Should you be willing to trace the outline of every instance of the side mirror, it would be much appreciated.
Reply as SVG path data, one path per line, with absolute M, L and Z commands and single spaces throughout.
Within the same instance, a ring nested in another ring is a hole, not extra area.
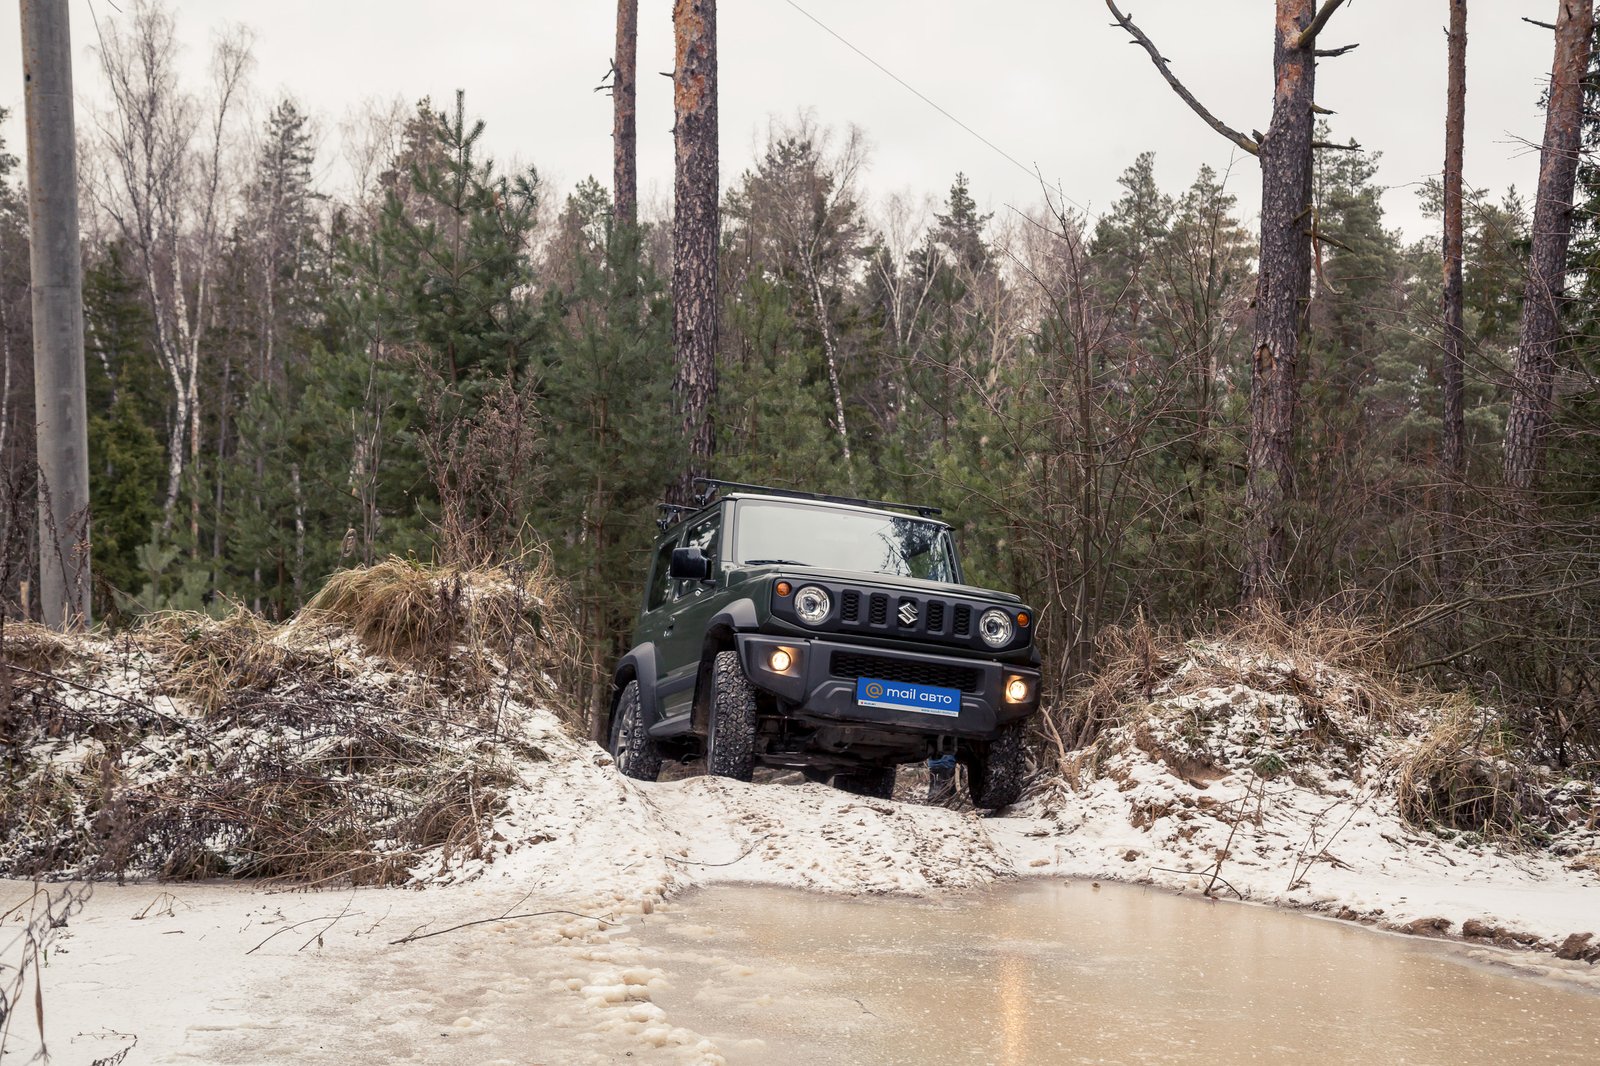
M 711 563 L 699 547 L 674 548 L 669 566 L 669 577 L 676 579 L 705 580 L 710 579 Z

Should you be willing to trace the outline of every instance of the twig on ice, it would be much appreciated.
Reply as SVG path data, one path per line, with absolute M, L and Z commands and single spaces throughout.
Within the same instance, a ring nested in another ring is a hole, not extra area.
M 495 922 L 555 915 L 564 915 L 594 921 L 603 926 L 614 926 L 620 924 L 605 919 L 566 910 L 550 910 L 546 911 L 504 915 L 476 920 L 425 933 L 414 933 L 390 942 L 391 945 L 403 944 L 440 935 L 468 927 Z

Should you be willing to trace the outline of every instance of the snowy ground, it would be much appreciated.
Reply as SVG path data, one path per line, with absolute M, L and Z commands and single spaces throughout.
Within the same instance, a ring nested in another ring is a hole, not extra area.
M 1560 821 L 1537 848 L 1511 848 L 1471 832 L 1441 836 L 1412 829 L 1401 815 L 1397 777 L 1427 731 L 1426 709 L 1375 713 L 1363 681 L 1316 665 L 1297 667 L 1200 646 L 1139 693 L 1140 713 L 1109 726 L 1072 776 L 1050 780 L 1004 817 L 854 796 L 813 783 L 742 783 L 698 776 L 646 785 L 620 776 L 603 750 L 573 738 L 556 714 L 520 692 L 501 700 L 498 722 L 516 733 L 491 753 L 508 777 L 482 846 L 436 848 L 410 869 L 415 890 L 284 892 L 235 885 L 95 887 L 83 909 L 50 935 L 43 954 L 45 1035 L 62 1062 L 349 1062 L 353 1047 L 393 1062 L 720 1062 L 725 1051 L 677 1024 L 650 1000 L 665 977 L 635 934 L 686 888 L 744 882 L 847 894 L 923 894 L 1027 876 L 1120 880 L 1302 909 L 1394 930 L 1516 949 L 1538 970 L 1591 979 L 1600 969 L 1600 835 L 1593 795 L 1546 781 L 1545 805 Z M 88 728 L 43 736 L 31 753 L 43 780 L 70 781 L 104 762 Z M 31 885 L 1 881 L 0 964 L 17 965 L 21 930 L 41 903 Z M 26 1050 L 38 1028 L 26 1010 L 12 1016 L 6 1052 Z M 446 734 L 430 741 L 450 759 L 471 760 L 484 744 Z M 62 694 L 87 722 L 104 720 L 88 696 Z M 165 701 L 162 715 L 204 721 L 180 701 Z M 138 1037 L 137 1058 L 114 1059 Z

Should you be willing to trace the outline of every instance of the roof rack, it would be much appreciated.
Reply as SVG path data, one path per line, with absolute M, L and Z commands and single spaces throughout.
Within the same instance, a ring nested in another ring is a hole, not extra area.
M 664 532 L 679 521 L 684 515 L 698 510 L 703 505 L 697 504 L 679 504 L 663 503 L 657 505 L 657 510 L 661 512 L 657 520 L 658 527 Z
M 707 489 L 696 497 L 696 501 L 702 505 L 710 501 L 714 493 L 721 490 L 747 491 L 787 498 L 871 507 L 882 509 L 909 511 L 921 517 L 930 517 L 942 514 L 941 508 L 925 505 L 899 503 L 839 496 L 744 483 L 711 478 L 694 478 L 693 485 L 706 485 Z

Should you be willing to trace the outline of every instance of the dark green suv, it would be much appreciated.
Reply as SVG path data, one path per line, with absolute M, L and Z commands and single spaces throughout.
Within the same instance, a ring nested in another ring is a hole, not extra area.
M 1033 612 L 1012 595 L 965 586 L 951 528 L 936 518 L 937 509 L 790 492 L 726 482 L 704 482 L 709 488 L 697 508 L 671 508 L 656 546 L 631 649 L 615 667 L 613 697 L 595 724 L 595 740 L 607 744 L 623 774 L 654 781 L 665 758 L 705 758 L 710 773 L 749 781 L 755 765 L 791 768 L 861 794 L 889 796 L 898 764 L 952 755 L 965 766 L 973 803 L 993 809 L 1015 802 L 1023 784 L 1025 723 L 1038 707 L 1040 673 Z

